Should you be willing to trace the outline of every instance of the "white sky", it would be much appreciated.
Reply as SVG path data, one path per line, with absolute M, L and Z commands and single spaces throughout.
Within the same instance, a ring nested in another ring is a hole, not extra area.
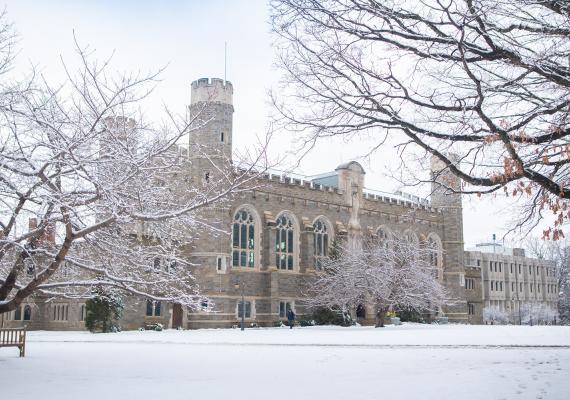
M 58 0 L 44 1 L 14 0 L 4 1 L 9 20 L 13 22 L 18 33 L 20 53 L 17 63 L 17 72 L 24 71 L 32 64 L 37 65 L 49 81 L 63 81 L 60 56 L 72 63 L 74 55 L 73 31 L 81 45 L 88 45 L 96 51 L 99 58 L 106 58 L 115 50 L 114 66 L 120 71 L 153 71 L 168 64 L 151 102 L 146 105 L 148 113 L 160 117 L 159 111 L 163 103 L 180 112 L 190 103 L 190 81 L 203 77 L 224 77 L 224 42 L 228 42 L 227 59 L 227 79 L 234 84 L 234 146 L 239 149 L 266 132 L 270 111 L 268 91 L 276 87 L 280 73 L 273 65 L 275 57 L 268 19 L 269 11 L 266 0 L 207 0 L 165 1 L 131 0 L 114 1 Z M 464 234 L 467 247 L 492 236 L 492 232 L 502 237 L 513 211 L 502 199 L 464 199 Z M 329 142 L 320 144 L 301 164 L 297 172 L 310 175 L 332 170 L 340 163 L 353 159 L 371 148 L 365 140 L 357 143 Z M 397 183 L 385 175 L 387 166 L 395 163 L 393 148 L 383 148 L 363 164 L 367 172 L 366 187 L 390 192 L 398 188 Z M 294 148 L 292 138 L 283 134 L 277 136 L 270 150 L 273 155 L 291 153 Z M 414 193 L 414 188 L 407 188 L 407 192 Z

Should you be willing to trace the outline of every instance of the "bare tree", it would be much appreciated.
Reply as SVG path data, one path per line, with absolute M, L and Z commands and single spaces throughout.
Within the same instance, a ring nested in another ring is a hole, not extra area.
M 338 257 L 326 261 L 321 271 L 306 293 L 306 303 L 310 308 L 327 307 L 333 309 L 341 308 L 354 311 L 358 306 L 369 304 L 374 306 L 377 327 L 383 327 L 385 314 L 391 309 L 423 312 L 438 311 L 445 297 L 443 286 L 437 279 L 437 272 L 430 261 L 432 250 L 427 246 L 403 239 L 388 239 L 381 241 L 366 241 L 360 249 L 343 248 L 339 250 Z
M 535 324 L 539 325 L 542 324 L 552 324 L 559 320 L 559 315 L 557 311 L 543 304 L 537 303 L 531 303 L 529 304 L 525 304 L 521 306 L 521 323 L 524 324 L 534 325 Z
M 263 152 L 252 154 L 246 161 L 250 167 L 220 161 L 220 157 L 211 157 L 199 147 L 183 148 L 176 143 L 208 122 L 207 101 L 201 110 L 178 115 L 167 110 L 160 126 L 147 123 L 137 110 L 142 102 L 152 91 L 159 75 L 111 74 L 111 60 L 97 61 L 91 52 L 77 45 L 78 67 L 74 69 L 63 63 L 68 78 L 65 83 L 54 88 L 45 77 L 32 73 L 28 81 L 17 81 L 8 73 L 11 67 L 13 39 L 11 29 L 2 16 L 0 22 L 0 127 L 0 313 L 14 310 L 26 299 L 37 294 L 68 297 L 91 297 L 95 288 L 109 288 L 160 301 L 175 302 L 198 309 L 203 299 L 186 257 L 182 257 L 198 230 L 215 229 L 222 235 L 224 230 L 204 217 L 210 208 L 220 206 L 234 194 L 251 188 L 262 168 Z M 192 170 L 192 159 L 210 160 L 210 173 L 205 180 L 201 172 Z
M 570 323 L 570 244 L 568 239 L 557 241 L 545 241 L 535 237 L 529 237 L 526 241 L 525 245 L 531 255 L 537 258 L 542 259 L 550 260 L 554 262 L 556 274 L 557 284 L 559 289 L 558 310 L 561 321 L 565 323 Z M 543 310 L 538 310 L 538 314 L 544 314 Z M 528 310 L 531 315 L 534 310 Z
M 489 323 L 493 325 L 496 323 L 508 323 L 508 314 L 504 311 L 500 310 L 498 307 L 492 306 L 486 306 L 482 311 L 483 320 L 486 324 Z
M 534 226 L 546 215 L 554 215 L 543 235 L 556 239 L 563 235 L 561 226 L 570 216 L 568 211 L 570 163 L 568 112 L 570 104 L 570 7 L 566 1 L 541 0 L 321 0 L 272 0 L 272 25 L 278 36 L 279 62 L 285 73 L 283 93 L 274 101 L 287 127 L 303 132 L 306 146 L 311 147 L 318 138 L 337 135 L 350 136 L 369 131 L 377 135 L 378 147 L 387 141 L 397 144 L 404 168 L 408 170 L 413 183 L 433 179 L 415 175 L 414 171 L 425 171 L 431 155 L 435 156 L 452 172 L 463 180 L 462 192 L 481 195 L 501 191 L 520 200 L 523 210 L 515 228 Z

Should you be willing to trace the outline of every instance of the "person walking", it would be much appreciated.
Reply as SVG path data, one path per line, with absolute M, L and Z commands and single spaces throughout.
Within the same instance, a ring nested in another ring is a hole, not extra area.
M 294 324 L 295 318 L 295 314 L 292 309 L 289 309 L 287 313 L 287 317 L 290 327 L 290 329 L 292 329 Z

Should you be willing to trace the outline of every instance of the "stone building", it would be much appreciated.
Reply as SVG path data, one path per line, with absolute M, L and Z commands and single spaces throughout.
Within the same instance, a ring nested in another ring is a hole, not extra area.
M 441 312 L 451 321 L 481 323 L 470 311 L 474 304 L 483 305 L 470 289 L 465 290 L 466 278 L 479 273 L 464 257 L 474 255 L 464 252 L 461 196 L 448 192 L 440 185 L 434 185 L 430 201 L 401 193 L 394 194 L 367 189 L 365 185 L 365 170 L 355 161 L 340 165 L 333 171 L 312 177 L 290 176 L 276 172 L 267 173 L 257 189 L 237 195 L 228 203 L 207 210 L 204 215 L 227 234 L 204 233 L 196 237 L 187 253 L 188 259 L 196 266 L 194 272 L 202 290 L 212 301 L 213 312 L 190 312 L 177 304 L 164 304 L 126 297 L 126 307 L 122 325 L 124 329 L 136 329 L 149 323 L 159 322 L 169 327 L 199 328 L 228 327 L 237 324 L 243 312 L 247 323 L 268 326 L 285 319 L 287 308 L 293 308 L 299 316 L 305 312 L 301 302 L 303 285 L 315 274 L 334 240 L 341 240 L 349 234 L 387 237 L 394 235 L 430 245 L 436 253 L 434 267 L 449 296 Z M 233 87 L 230 82 L 217 79 L 199 79 L 191 84 L 190 115 L 201 115 L 207 123 L 190 136 L 190 144 L 200 147 L 204 151 L 187 155 L 194 179 L 210 179 L 216 171 L 211 162 L 226 163 L 231 160 L 232 151 Z M 46 304 L 26 304 L 16 313 L 12 313 L 4 325 L 28 324 L 33 329 L 81 329 L 84 316 L 84 302 L 57 301 Z M 450 174 L 437 162 L 433 162 L 431 168 L 434 179 L 453 189 L 459 187 L 460 181 Z M 366 306 L 358 310 L 361 323 L 374 323 L 374 311 Z M 484 287 L 488 278 L 485 272 L 481 281 Z M 244 310 L 240 307 L 242 295 L 245 301 Z M 505 274 L 504 285 L 511 282 Z
M 530 318 L 539 311 L 544 314 L 544 310 L 550 311 L 544 322 L 553 322 L 556 314 L 559 290 L 556 275 L 555 266 L 552 261 L 526 257 L 524 249 L 518 248 L 505 248 L 496 242 L 477 245 L 476 249 L 465 252 L 465 265 L 466 277 L 465 288 L 468 311 L 468 318 L 470 323 L 484 323 L 483 309 L 488 308 L 495 308 L 505 315 L 508 322 L 519 324 L 528 323 Z

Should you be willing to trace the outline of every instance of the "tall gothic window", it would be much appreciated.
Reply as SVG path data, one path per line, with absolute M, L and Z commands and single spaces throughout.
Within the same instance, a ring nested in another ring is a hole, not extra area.
M 26 305 L 24 308 L 24 313 L 23 317 L 24 321 L 30 321 L 31 319 L 31 314 L 32 312 L 31 307 L 30 305 Z
M 427 248 L 429 252 L 429 262 L 431 266 L 433 266 L 436 276 L 439 280 L 443 278 L 442 263 L 442 254 L 441 243 L 436 236 L 429 235 L 427 242 Z
M 318 218 L 314 224 L 315 255 L 315 265 L 316 269 L 321 269 L 323 262 L 328 256 L 329 238 L 329 234 L 328 230 L 327 225 L 324 220 Z
M 276 264 L 279 269 L 289 270 L 293 270 L 294 236 L 293 224 L 290 218 L 286 215 L 282 215 L 277 219 L 276 232 Z
M 439 247 L 435 240 L 431 237 L 428 240 L 429 258 L 430 264 L 435 267 L 437 268 L 439 265 Z
M 254 264 L 254 243 L 255 231 L 253 215 L 245 209 L 240 209 L 235 214 L 232 232 L 233 261 L 232 264 L 235 267 L 249 267 L 253 268 Z

